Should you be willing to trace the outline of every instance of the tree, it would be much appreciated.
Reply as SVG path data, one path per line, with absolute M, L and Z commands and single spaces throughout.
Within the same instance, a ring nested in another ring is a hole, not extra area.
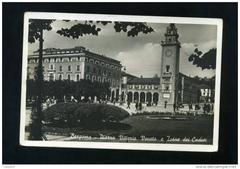
M 52 20 L 30 19 L 29 22 L 29 33 L 28 40 L 30 43 L 34 43 L 37 39 L 39 42 L 39 55 L 37 73 L 36 79 L 37 81 L 37 93 L 36 104 L 33 104 L 32 113 L 32 123 L 30 127 L 30 139 L 35 140 L 41 140 L 42 138 L 42 100 L 43 94 L 42 90 L 43 80 L 42 57 L 43 59 L 43 31 L 46 30 L 48 31 L 52 29 L 51 24 L 54 21 Z M 36 108 L 33 107 L 36 106 Z
M 42 67 L 43 53 L 43 43 L 44 39 L 43 36 L 43 32 L 52 30 L 51 24 L 56 20 L 34 19 L 29 19 L 29 34 L 28 39 L 29 43 L 34 43 L 39 40 L 39 48 L 38 52 L 39 54 L 37 74 L 37 93 L 36 104 L 36 112 L 31 113 L 33 114 L 32 123 L 32 127 L 30 135 L 30 139 L 35 140 L 42 140 L 42 126 L 41 122 L 43 118 L 42 115 L 42 110 L 43 88 L 42 90 L 43 82 L 43 71 Z M 97 24 L 106 25 L 112 22 L 100 21 L 88 21 L 82 22 L 74 21 L 77 23 L 69 28 L 63 28 L 57 31 L 58 34 L 64 36 L 75 39 L 77 39 L 82 36 L 87 35 L 93 35 L 97 36 L 101 29 L 102 28 L 97 27 Z M 131 37 L 137 36 L 141 32 L 145 34 L 153 32 L 153 29 L 145 23 L 131 22 L 114 22 L 114 28 L 117 33 L 122 31 L 127 33 L 127 36 L 133 36 Z M 69 20 L 65 20 L 65 22 L 69 22 Z
M 101 30 L 101 28 L 100 28 L 95 25 L 100 24 L 104 26 L 110 23 L 113 23 L 110 21 L 86 21 L 83 23 L 78 23 L 75 25 L 69 28 L 63 28 L 61 29 L 56 32 L 62 36 L 70 37 L 74 39 L 78 39 L 80 37 L 84 35 L 98 35 L 98 34 Z M 113 25 L 115 26 L 113 26 L 116 32 L 123 32 L 127 33 L 127 36 L 131 36 L 134 37 L 138 35 L 139 33 L 143 33 L 145 34 L 150 33 L 154 31 L 152 27 L 148 26 L 146 23 L 140 22 L 114 22 Z M 68 22 L 70 21 L 65 21 Z
M 189 56 L 188 61 L 194 63 L 192 64 L 198 66 L 196 67 L 200 67 L 203 69 L 201 70 L 208 69 L 215 69 L 216 67 L 216 48 L 213 48 L 211 49 L 207 52 L 203 54 L 203 52 L 198 50 L 198 49 L 197 47 L 194 51 L 194 53 Z
M 198 67 L 200 67 L 203 69 L 201 70 L 208 69 L 216 69 L 216 48 L 213 48 L 206 52 L 207 53 L 202 53 L 204 52 L 198 50 L 198 48 L 197 47 L 194 51 L 194 53 L 189 56 L 188 60 Z M 214 102 L 214 91 L 213 93 L 215 86 L 215 76 L 213 76 L 213 77 L 209 79 L 205 78 L 204 79 L 205 82 L 207 82 L 207 84 L 211 90 L 211 101 Z M 196 77 L 194 78 L 200 80 L 199 77 Z

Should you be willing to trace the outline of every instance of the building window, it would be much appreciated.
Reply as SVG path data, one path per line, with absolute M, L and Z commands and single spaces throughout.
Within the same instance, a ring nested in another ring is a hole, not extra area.
M 62 74 L 59 74 L 59 80 L 62 80 Z
M 169 72 L 170 66 L 171 65 L 166 65 L 166 72 Z
M 60 64 L 59 69 L 59 71 L 62 71 L 62 66 Z
M 164 91 L 165 89 L 165 91 L 169 91 L 170 90 L 170 86 L 166 84 L 165 85 Z
M 96 68 L 94 66 L 93 71 L 93 73 L 96 73 Z
M 165 78 L 165 80 L 164 78 L 165 82 L 170 82 L 170 78 Z
M 68 80 L 71 80 L 71 77 L 69 73 L 67 77 L 68 77 Z
M 77 71 L 80 71 L 80 65 L 77 65 Z
M 52 70 L 54 69 L 54 68 L 52 64 L 50 66 L 51 71 Z
M 86 72 L 89 72 L 90 71 L 90 67 L 88 65 L 86 68 Z
M 75 57 L 70 59 L 72 60 L 70 61 L 77 61 L 77 58 Z
M 90 75 L 86 75 L 86 79 L 89 80 L 90 79 Z
M 35 63 L 35 61 L 36 60 L 32 59 L 28 62 L 33 63 Z
M 79 81 L 80 79 L 80 77 L 78 73 L 76 76 L 76 81 Z
M 50 73 L 49 76 L 49 80 L 52 81 L 54 80 L 54 76 L 53 73 Z
M 69 64 L 68 69 L 68 71 L 71 71 L 71 66 Z
M 63 62 L 68 62 L 69 60 L 69 58 L 63 58 Z

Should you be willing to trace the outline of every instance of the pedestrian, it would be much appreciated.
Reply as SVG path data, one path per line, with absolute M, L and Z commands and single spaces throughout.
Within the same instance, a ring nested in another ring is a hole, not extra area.
M 141 112 L 142 108 L 142 103 L 140 101 L 139 105 L 139 109 Z
M 176 105 L 176 109 L 178 112 L 179 108 L 179 105 L 177 103 Z
M 192 104 L 190 102 L 189 104 L 189 115 L 191 112 L 192 108 Z
M 50 104 L 50 100 L 51 99 L 47 98 L 46 103 L 47 108 L 49 108 Z
M 192 104 L 190 102 L 189 107 L 189 111 L 192 110 Z
M 163 102 L 165 103 L 164 106 L 165 110 L 167 107 L 167 101 Z
M 175 114 L 176 108 L 176 104 L 174 102 L 173 106 L 173 110 Z
M 127 105 L 127 109 L 130 109 L 130 101 L 128 99 Z
M 138 102 L 136 102 L 135 107 L 137 111 L 138 109 Z
M 210 104 L 207 104 L 207 113 L 209 113 L 211 108 Z
M 33 101 L 32 106 L 32 111 L 33 113 L 37 112 L 37 99 Z
M 204 103 L 203 109 L 203 113 L 206 114 L 206 103 Z

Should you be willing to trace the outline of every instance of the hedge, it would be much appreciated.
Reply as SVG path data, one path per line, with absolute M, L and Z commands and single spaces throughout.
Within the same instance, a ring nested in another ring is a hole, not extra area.
M 102 104 L 86 103 L 73 103 L 69 102 L 71 103 L 58 103 L 43 111 L 44 115 L 44 120 L 51 123 L 62 122 L 66 123 L 70 125 L 78 123 L 85 125 L 88 125 L 93 122 L 94 124 L 105 122 L 118 122 L 128 117 L 129 113 L 121 108 L 111 105 Z

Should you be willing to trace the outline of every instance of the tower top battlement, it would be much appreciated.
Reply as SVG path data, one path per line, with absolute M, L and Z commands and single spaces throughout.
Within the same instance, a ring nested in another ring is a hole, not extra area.
M 162 45 L 171 45 L 175 44 L 173 45 L 177 44 L 180 45 L 180 42 L 178 40 L 179 35 L 177 31 L 177 29 L 174 23 L 170 23 L 168 27 L 166 29 L 165 37 L 165 41 L 162 41 Z

